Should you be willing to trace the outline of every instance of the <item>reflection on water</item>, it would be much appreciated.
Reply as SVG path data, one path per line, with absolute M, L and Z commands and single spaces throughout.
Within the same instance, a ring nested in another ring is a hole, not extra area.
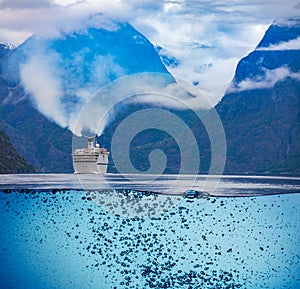
M 101 288 L 275 288 L 299 288 L 300 278 L 300 214 L 299 180 L 269 179 L 227 179 L 221 182 L 219 189 L 228 196 L 234 191 L 241 195 L 243 191 L 274 193 L 278 189 L 286 194 L 260 196 L 234 197 L 183 198 L 178 196 L 163 196 L 149 192 L 121 191 L 89 191 L 65 189 L 12 189 L 0 191 L 0 233 L 1 283 L 3 288 Z

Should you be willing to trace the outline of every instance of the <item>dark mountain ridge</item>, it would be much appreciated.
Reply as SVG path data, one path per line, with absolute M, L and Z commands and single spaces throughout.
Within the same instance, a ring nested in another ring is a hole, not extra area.
M 222 120 L 227 137 L 228 151 L 226 169 L 226 173 L 246 173 L 300 175 L 300 80 L 298 76 L 300 71 L 300 50 L 296 49 L 284 50 L 275 50 L 271 49 L 259 50 L 265 48 L 295 39 L 300 36 L 300 24 L 297 22 L 290 26 L 271 25 L 256 50 L 251 53 L 240 61 L 236 70 L 232 85 L 216 108 Z M 289 71 L 288 75 L 273 75 L 273 79 L 265 85 L 261 85 L 266 79 L 268 71 L 282 68 Z M 254 87 L 240 90 L 239 85 L 244 81 L 249 81 Z

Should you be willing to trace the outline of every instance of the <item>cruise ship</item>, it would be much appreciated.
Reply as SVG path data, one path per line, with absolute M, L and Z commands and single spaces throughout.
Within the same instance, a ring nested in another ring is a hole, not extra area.
M 82 136 L 87 139 L 88 143 L 87 148 L 75 149 L 72 154 L 73 158 L 73 165 L 75 174 L 104 174 L 107 172 L 108 160 L 109 152 L 104 148 L 100 148 L 99 144 L 94 145 L 95 140 L 96 136 L 92 137 L 86 137 Z

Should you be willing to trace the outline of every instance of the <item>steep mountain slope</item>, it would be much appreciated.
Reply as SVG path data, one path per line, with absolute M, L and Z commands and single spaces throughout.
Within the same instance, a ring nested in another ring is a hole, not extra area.
M 300 34 L 300 21 L 295 21 L 290 25 L 271 25 L 256 50 L 241 60 L 238 64 L 234 78 L 230 87 L 221 101 L 217 104 L 216 109 L 222 122 L 226 136 L 227 146 L 225 173 L 230 174 L 271 174 L 300 175 L 300 53 L 298 41 Z M 161 141 L 150 139 L 150 143 L 142 145 L 137 145 L 133 149 L 132 155 L 141 156 L 132 160 L 138 168 L 147 169 L 149 165 L 147 158 L 152 148 L 160 148 L 169 154 L 166 172 L 177 173 L 180 166 L 180 152 L 170 136 Z M 200 159 L 200 173 L 208 173 L 211 160 L 211 144 L 205 128 L 199 120 L 196 124 L 190 123 L 191 129 L 199 141 Z
M 284 25 L 271 25 L 256 50 L 243 59 L 239 63 L 231 86 L 222 100 L 216 107 L 223 122 L 227 138 L 228 151 L 226 169 L 226 173 L 251 173 L 274 174 L 300 174 L 300 63 L 300 51 L 297 47 L 287 46 L 287 43 L 292 44 L 294 40 L 300 36 L 300 25 L 299 21 L 288 26 Z
M 9 138 L 4 132 L 0 130 L 0 174 L 9 173 L 30 173 L 35 172 L 35 171 L 34 167 L 26 162 L 24 158 L 19 155 L 14 148 Z
M 159 72 L 168 73 L 152 45 L 147 39 L 128 24 L 115 24 L 114 29 L 90 28 L 53 38 L 31 37 L 20 46 L 5 55 L 0 61 L 0 121 L 0 126 L 10 137 L 17 151 L 22 155 L 40 171 L 47 172 L 73 172 L 71 157 L 72 141 L 72 134 L 67 128 L 74 121 L 82 106 L 92 93 L 107 83 L 121 76 L 142 72 Z
M 8 134 L 18 152 L 27 160 L 33 164 L 39 172 L 72 172 L 72 161 L 71 157 L 72 143 L 72 133 L 68 130 L 62 128 L 54 123 L 49 121 L 33 107 L 31 102 L 26 98 L 16 103 L 1 105 L 0 108 L 0 112 L 1 118 L 5 120 L 0 123 L 1 128 Z

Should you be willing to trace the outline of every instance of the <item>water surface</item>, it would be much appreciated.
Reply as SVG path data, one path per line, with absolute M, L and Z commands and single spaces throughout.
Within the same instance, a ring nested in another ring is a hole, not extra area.
M 47 175 L 45 180 L 36 176 L 35 183 L 21 176 L 3 176 L 0 180 L 0 209 L 1 221 L 0 225 L 1 239 L 0 248 L 2 288 L 79 288 L 248 288 L 299 288 L 300 278 L 300 214 L 299 179 L 280 178 L 224 177 L 216 190 L 214 197 L 188 199 L 178 195 L 161 195 L 145 191 L 125 190 L 121 189 L 123 181 L 114 180 L 118 185 L 119 191 L 91 190 L 68 188 L 68 180 L 59 184 L 56 177 Z M 165 176 L 161 181 L 163 188 L 170 178 Z M 155 191 L 159 190 L 159 183 L 155 183 Z M 198 185 L 204 180 L 199 176 Z

